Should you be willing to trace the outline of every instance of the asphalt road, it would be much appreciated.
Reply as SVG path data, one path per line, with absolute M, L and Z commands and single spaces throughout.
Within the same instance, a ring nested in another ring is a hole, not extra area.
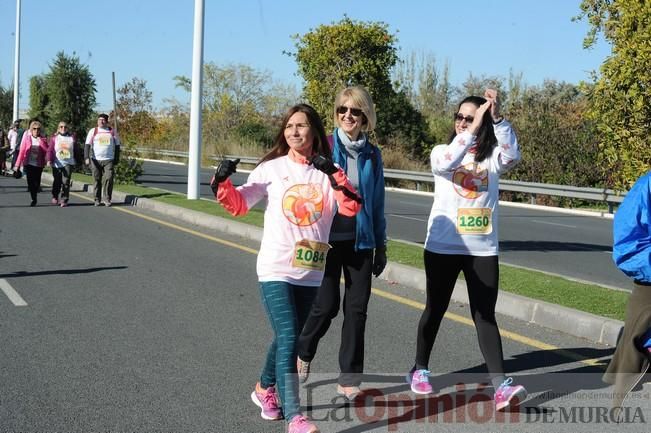
M 249 398 L 272 334 L 260 304 L 255 272 L 255 243 L 162 219 L 134 207 L 93 207 L 89 196 L 74 195 L 68 208 L 50 206 L 47 191 L 39 195 L 39 206 L 30 209 L 24 183 L 0 177 L 0 282 L 5 293 L 0 292 L 0 432 L 283 432 L 283 423 L 263 421 Z M 594 364 L 611 356 L 613 349 L 500 316 L 507 370 L 529 389 L 531 397 L 514 417 L 499 420 L 484 404 L 489 404 L 491 391 L 469 390 L 485 379 L 483 362 L 477 346 L 474 328 L 468 324 L 467 306 L 454 304 L 443 324 L 432 355 L 433 384 L 454 407 L 441 409 L 449 418 L 437 418 L 418 409 L 426 401 L 411 394 L 401 377 L 413 362 L 415 330 L 424 296 L 421 292 L 375 279 L 367 326 L 366 383 L 375 398 L 351 407 L 335 397 L 334 388 L 339 318 L 320 346 L 310 382 L 302 392 L 305 408 L 325 432 L 442 431 L 612 431 L 591 423 L 575 422 L 558 430 L 548 430 L 545 419 L 558 418 L 566 406 L 588 406 L 581 398 L 596 398 L 588 404 L 605 408 L 608 402 L 595 400 L 606 388 L 599 380 L 602 368 Z M 615 431 L 647 431 L 639 419 L 630 425 L 618 426 Z
M 542 210 L 501 206 L 499 224 L 500 258 L 503 263 L 549 272 L 580 280 L 630 290 L 630 280 L 616 268 L 612 261 L 612 220 L 598 217 L 567 214 Z M 427 222 L 432 201 L 431 197 L 398 192 L 386 192 L 386 213 L 389 238 L 423 244 L 426 236 Z M 138 181 L 145 186 L 156 187 L 175 192 L 187 193 L 187 166 L 145 162 L 145 173 Z M 211 192 L 208 186 L 213 170 L 203 169 L 201 173 L 201 197 L 211 198 Z M 234 174 L 233 181 L 237 184 L 246 181 L 246 174 Z

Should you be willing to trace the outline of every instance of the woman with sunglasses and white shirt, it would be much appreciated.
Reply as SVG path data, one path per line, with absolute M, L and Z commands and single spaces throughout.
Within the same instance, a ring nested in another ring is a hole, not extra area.
M 360 86 L 352 86 L 339 92 L 335 100 L 334 118 L 336 126 L 331 141 L 334 162 L 342 167 L 363 201 L 363 209 L 354 216 L 336 215 L 330 231 L 329 242 L 332 247 L 327 256 L 324 277 L 309 315 L 298 341 L 298 353 L 297 368 L 300 381 L 305 382 L 320 339 L 324 336 L 340 308 L 340 281 L 343 270 L 344 282 L 343 306 L 344 316 L 339 354 L 340 375 L 338 379 L 337 393 L 351 400 L 359 393 L 363 370 L 365 329 L 368 304 L 371 292 L 371 275 L 379 276 L 386 265 L 386 224 L 384 212 L 384 197 L 385 191 L 382 159 L 380 149 L 369 141 L 368 133 L 375 128 L 376 116 L 372 99 L 366 89 Z
M 526 395 L 524 387 L 511 385 L 513 379 L 505 377 L 501 339 L 495 316 L 499 277 L 497 224 L 498 220 L 499 176 L 514 166 L 521 159 L 517 139 L 510 123 L 500 115 L 497 90 L 487 89 L 483 97 L 469 96 L 462 100 L 455 115 L 454 125 L 449 144 L 435 146 L 431 153 L 431 163 L 435 184 L 435 196 L 429 219 L 424 255 L 426 278 L 426 305 L 418 325 L 415 363 L 407 377 L 413 392 L 420 394 L 431 394 L 433 390 L 429 380 L 429 359 L 438 330 L 447 308 L 459 273 L 464 272 L 469 298 L 471 315 L 477 331 L 480 349 L 483 355 L 495 393 L 494 397 L 496 410 L 503 410 L 522 402 Z
M 13 169 L 17 174 L 21 166 L 26 172 L 28 188 L 31 198 L 30 206 L 34 207 L 37 203 L 37 197 L 40 187 L 43 169 L 46 164 L 46 156 L 48 148 L 47 139 L 42 132 L 42 124 L 38 121 L 32 121 L 30 124 L 29 133 L 23 134 L 17 159 Z

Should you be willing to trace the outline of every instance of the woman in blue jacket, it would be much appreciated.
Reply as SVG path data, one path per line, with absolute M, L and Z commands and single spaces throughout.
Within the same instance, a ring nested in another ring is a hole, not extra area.
M 343 303 L 344 319 L 339 354 L 340 375 L 336 392 L 352 400 L 359 392 L 363 372 L 364 354 L 364 338 L 368 304 L 371 291 L 371 275 L 379 276 L 386 265 L 386 222 L 384 214 L 384 181 L 383 166 L 380 149 L 369 141 L 368 133 L 375 128 L 376 116 L 372 99 L 366 89 L 360 86 L 353 86 L 341 90 L 335 98 L 334 117 L 336 127 L 332 136 L 332 150 L 334 162 L 341 166 L 363 200 L 363 209 L 354 217 L 336 215 L 331 228 L 329 242 L 332 247 L 327 256 L 325 274 L 308 318 L 298 341 L 298 352 L 297 368 L 300 382 L 306 382 L 320 339 L 324 336 L 340 308 L 340 278 L 343 270 L 345 285 Z

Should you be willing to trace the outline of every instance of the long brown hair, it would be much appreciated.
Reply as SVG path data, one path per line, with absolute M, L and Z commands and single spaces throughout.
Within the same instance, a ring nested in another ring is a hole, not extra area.
M 312 150 L 314 154 L 318 154 L 331 159 L 331 151 L 322 121 L 320 117 L 314 108 L 307 104 L 302 103 L 290 107 L 284 115 L 280 129 L 275 139 L 271 150 L 260 159 L 258 165 L 266 161 L 272 160 L 288 154 L 289 150 L 289 146 L 284 136 L 285 128 L 290 119 L 295 113 L 300 112 L 304 113 L 308 120 L 311 130 L 313 138 Z
M 497 139 L 495 135 L 490 110 L 487 110 L 482 117 L 482 122 L 477 133 L 477 152 L 475 155 L 475 161 L 480 162 L 489 157 L 490 157 L 494 148 L 497 144 Z M 477 96 L 468 96 L 459 103 L 455 116 L 457 114 L 461 106 L 465 103 L 471 103 L 478 108 L 487 101 L 485 98 Z M 450 144 L 456 136 L 456 129 L 453 127 L 449 140 Z

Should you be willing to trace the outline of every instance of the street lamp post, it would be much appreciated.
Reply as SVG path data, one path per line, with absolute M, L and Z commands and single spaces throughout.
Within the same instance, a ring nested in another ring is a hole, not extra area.
M 199 200 L 201 147 L 202 105 L 203 51 L 204 25 L 204 0 L 195 0 L 194 28 L 193 49 L 193 63 L 191 87 L 191 100 L 188 170 L 187 200 Z
M 19 119 L 19 85 L 20 79 L 19 74 L 20 66 L 20 32 L 21 10 L 21 0 L 17 0 L 16 13 L 16 21 L 15 44 L 14 76 L 13 105 L 13 120 Z

